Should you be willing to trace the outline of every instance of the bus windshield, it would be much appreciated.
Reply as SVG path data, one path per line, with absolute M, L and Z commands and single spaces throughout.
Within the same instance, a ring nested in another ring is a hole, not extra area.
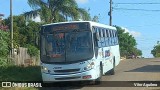
M 73 62 L 85 60 L 91 59 L 93 56 L 91 33 L 92 32 L 86 31 L 71 30 L 66 32 L 62 31 L 55 31 L 52 33 L 45 34 L 41 35 L 41 61 L 45 63 L 46 62 L 52 63 L 59 62 Z

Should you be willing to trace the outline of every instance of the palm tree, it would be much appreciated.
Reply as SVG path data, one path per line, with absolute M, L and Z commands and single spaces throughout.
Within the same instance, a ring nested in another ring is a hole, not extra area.
M 39 14 L 41 17 L 42 21 L 49 23 L 54 22 L 66 21 L 71 20 L 77 20 L 81 18 L 81 19 L 86 20 L 90 20 L 90 16 L 86 10 L 81 8 L 78 8 L 78 6 L 75 0 L 28 0 L 28 4 L 34 9 L 34 11 L 28 12 L 27 15 L 33 14 L 36 15 L 34 14 Z

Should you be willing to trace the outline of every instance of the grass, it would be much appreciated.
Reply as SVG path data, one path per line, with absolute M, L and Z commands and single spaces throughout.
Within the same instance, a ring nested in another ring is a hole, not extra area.
M 0 67 L 0 81 L 42 81 L 41 76 L 40 66 L 31 66 L 27 67 L 15 66 L 6 66 L 4 67 Z
M 31 66 L 27 67 L 15 66 L 4 66 L 0 67 L 0 81 L 23 81 L 21 82 L 25 81 L 23 82 L 28 81 L 42 81 L 41 75 L 40 66 Z M 38 88 L 26 88 L 28 87 L 24 88 L 17 88 L 19 87 L 11 88 L 1 88 L 0 86 L 0 90 L 38 90 Z
M 25 87 L 27 88 L 21 88 L 15 87 L 13 88 L 0 88 L 0 90 L 40 90 L 37 88 L 29 88 Z

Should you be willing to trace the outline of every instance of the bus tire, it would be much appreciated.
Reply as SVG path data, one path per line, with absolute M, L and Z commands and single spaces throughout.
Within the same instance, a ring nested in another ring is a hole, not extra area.
M 115 56 L 113 59 L 113 67 L 110 71 L 111 76 L 112 75 L 115 75 Z
M 103 73 L 103 68 L 101 63 L 100 65 L 100 69 L 99 72 L 100 70 L 99 75 L 100 73 L 99 78 L 96 79 L 95 82 L 96 85 L 99 85 L 101 82 L 102 77 Z

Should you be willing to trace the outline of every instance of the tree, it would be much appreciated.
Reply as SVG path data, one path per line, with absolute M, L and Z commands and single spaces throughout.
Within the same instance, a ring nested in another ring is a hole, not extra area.
M 36 40 L 38 36 L 38 32 L 40 31 L 40 27 L 41 23 L 37 23 L 32 21 L 29 21 L 27 25 L 25 19 L 25 17 L 23 15 L 18 15 L 20 16 L 13 16 L 13 27 L 14 33 L 13 31 L 14 38 L 13 36 L 14 43 L 13 41 L 14 45 L 14 48 L 23 47 L 29 48 L 28 49 L 27 53 L 32 57 L 30 58 L 35 57 L 37 58 L 39 53 L 38 48 L 38 47 L 35 42 L 36 42 Z M 10 18 L 8 18 L 4 20 L 5 24 L 9 26 L 10 26 Z M 9 48 L 8 48 L 4 50 L 9 50 Z M 4 53 L 2 52 L 0 51 L 0 53 Z M 0 63 L 1 65 L 1 61 Z
M 153 50 L 151 50 L 151 54 L 155 57 L 160 57 L 160 44 L 158 42 L 158 44 L 154 46 Z
M 75 0 L 44 0 L 46 1 L 42 0 L 28 0 L 28 4 L 34 9 L 36 10 L 32 11 L 32 13 L 28 13 L 28 15 L 31 14 L 35 13 L 40 14 L 42 21 L 49 23 L 56 22 L 64 21 L 68 21 L 68 18 L 71 18 L 73 20 L 77 20 L 81 18 L 85 20 L 89 20 L 90 18 L 90 17 L 86 10 L 81 8 L 78 8 L 78 6 Z
M 35 41 L 37 36 L 38 38 L 37 34 L 40 30 L 40 27 L 41 23 L 37 23 L 32 21 L 29 21 L 27 25 L 26 24 L 25 17 L 21 15 L 17 16 L 13 16 L 13 27 L 14 31 L 13 33 L 14 37 L 13 38 L 14 42 L 14 46 L 18 46 L 25 47 L 27 43 L 28 44 L 35 45 Z M 8 18 L 4 20 L 6 25 L 10 26 L 10 18 Z M 13 47 L 16 48 L 18 47 Z
M 92 21 L 97 22 L 99 22 L 99 17 L 98 16 L 94 16 L 92 20 Z
M 136 48 L 133 48 L 132 53 L 133 53 L 137 56 L 142 56 L 142 51 Z
M 137 56 L 142 55 L 142 54 L 141 50 L 137 49 L 136 46 L 137 45 L 136 41 L 132 35 L 130 35 L 127 31 L 125 34 L 125 30 L 118 26 L 114 26 L 117 28 L 118 34 L 119 43 L 121 56 L 128 56 L 133 54 Z
M 20 15 L 21 16 L 13 16 L 13 30 L 14 30 L 13 34 L 14 38 L 13 36 L 13 42 L 14 46 L 21 46 L 19 45 L 23 43 L 23 45 L 25 41 L 26 43 L 26 37 L 22 34 L 20 33 L 23 31 L 24 31 L 26 24 L 25 26 L 25 21 L 24 17 Z M 10 17 L 8 17 L 8 18 L 4 20 L 5 24 L 10 28 L 11 24 L 10 26 Z
M 40 30 L 41 23 L 37 23 L 32 21 L 29 21 L 27 26 L 26 27 L 23 32 L 23 35 L 26 36 L 26 44 L 30 44 L 36 46 L 36 41 L 39 35 L 38 34 Z M 38 46 L 37 45 L 37 47 L 38 47 Z

